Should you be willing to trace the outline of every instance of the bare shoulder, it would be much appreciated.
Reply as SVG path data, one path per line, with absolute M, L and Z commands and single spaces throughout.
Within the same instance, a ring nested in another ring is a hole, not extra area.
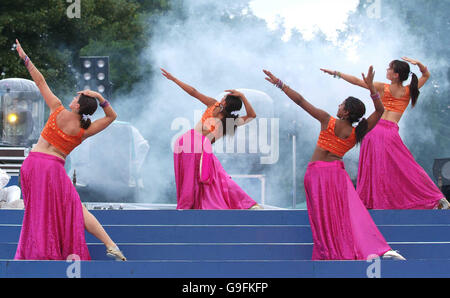
M 62 108 L 61 112 L 67 111 L 64 107 L 60 101 L 59 103 L 58 103 L 54 105 L 50 108 L 50 112 L 51 114 L 55 112 L 57 110 Z

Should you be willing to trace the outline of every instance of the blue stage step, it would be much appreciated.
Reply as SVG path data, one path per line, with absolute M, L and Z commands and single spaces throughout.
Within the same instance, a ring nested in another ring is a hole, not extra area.
M 113 240 L 118 243 L 313 243 L 310 226 L 289 226 L 285 225 L 275 226 L 262 226 L 258 225 L 248 226 L 239 225 L 231 226 L 224 226 L 192 225 L 188 226 L 174 225 L 165 225 L 161 226 L 155 225 L 150 226 L 116 225 L 102 225 Z M 378 225 L 379 230 L 388 242 L 423 242 L 450 241 L 450 225 L 404 225 L 392 226 Z M 18 242 L 21 229 L 21 225 L 8 225 L 0 224 L 0 233 L 2 242 Z M 86 232 L 86 241 L 89 243 L 101 243 L 98 239 Z
M 254 224 L 271 225 L 309 225 L 308 212 L 305 210 L 201 210 L 90 210 L 93 215 L 104 225 L 118 224 L 139 225 L 202 225 L 206 224 L 211 225 L 250 225 Z M 414 225 L 423 224 L 450 224 L 450 212 L 447 210 L 370 210 L 369 212 L 377 225 L 401 225 L 410 224 Z M 22 224 L 23 214 L 23 210 L 0 210 L 0 224 Z
M 223 278 L 223 288 L 230 278 L 252 279 L 273 278 L 362 278 L 373 277 L 375 272 L 382 278 L 450 278 L 450 260 L 430 260 L 388 261 L 382 260 L 379 264 L 378 271 L 370 269 L 376 264 L 363 261 L 241 261 L 147 261 L 143 262 L 131 261 L 126 262 L 98 261 L 81 262 L 79 268 L 79 277 L 84 278 L 180 278 L 190 280 L 194 278 Z M 19 277 L 36 278 L 68 278 L 67 272 L 75 264 L 62 261 L 0 261 L 0 278 L 15 278 Z M 217 284 L 221 281 L 215 280 Z
M 140 261 L 151 260 L 222 260 L 226 261 L 237 260 L 311 260 L 313 244 L 200 244 L 175 244 L 120 244 L 120 248 L 129 260 L 136 260 Z M 450 259 L 450 242 L 446 243 L 441 243 L 390 243 L 391 247 L 396 250 L 399 250 L 402 255 L 409 260 L 418 259 Z M 105 248 L 103 244 L 88 244 L 90 255 L 93 260 L 108 260 L 105 254 Z M 13 259 L 17 247 L 16 243 L 7 244 L 3 243 L 0 246 L 0 260 L 9 260 Z
M 312 239 L 307 210 L 264 210 L 260 211 L 236 210 L 91 210 L 114 241 L 118 244 L 130 261 L 125 264 L 106 260 L 105 249 L 98 239 L 86 232 L 86 238 L 93 262 L 82 262 L 87 277 L 131 277 L 135 276 L 150 277 L 238 277 L 256 277 L 260 276 L 271 277 L 332 277 L 340 272 L 339 277 L 365 277 L 368 262 L 311 262 L 312 248 Z M 381 261 L 386 274 L 402 273 L 404 277 L 448 277 L 450 270 L 450 213 L 446 210 L 370 210 L 372 217 L 389 244 L 407 258 L 406 262 Z M 45 276 L 61 276 L 60 268 L 68 267 L 67 262 L 10 261 L 14 256 L 18 241 L 23 217 L 23 210 L 0 210 L 0 276 L 12 277 L 17 274 L 28 277 L 34 277 L 34 270 Z M 442 265 L 431 268 L 435 264 L 447 264 L 447 268 Z M 52 264 L 47 269 L 43 269 L 45 264 Z

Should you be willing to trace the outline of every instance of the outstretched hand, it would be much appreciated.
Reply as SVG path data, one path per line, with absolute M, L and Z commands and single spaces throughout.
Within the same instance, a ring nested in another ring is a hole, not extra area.
M 403 60 L 410 63 L 414 65 L 416 65 L 420 62 L 417 60 L 406 57 L 402 57 Z
M 99 98 L 101 95 L 97 92 L 90 90 L 85 90 L 77 92 L 77 94 L 83 95 L 95 98 Z
M 234 89 L 228 89 L 230 90 L 225 90 L 225 92 L 229 92 L 229 96 L 230 95 L 242 98 L 243 97 L 243 93 L 238 91 Z
M 320 70 L 327 74 L 332 75 L 334 76 L 336 73 L 337 72 L 330 70 L 326 69 L 322 69 L 322 67 Z
M 173 76 L 168 72 L 164 69 L 162 68 L 159 69 L 161 70 L 163 75 L 168 79 L 173 81 L 174 79 L 175 81 L 175 77 Z
M 373 81 L 375 73 L 374 69 L 373 71 L 373 66 L 370 66 L 368 70 L 367 74 L 366 76 L 363 72 L 362 75 L 363 81 L 370 87 L 368 88 L 374 87 Z
M 263 70 L 263 72 L 268 76 L 265 79 L 270 82 L 270 83 L 275 84 L 277 83 L 279 79 L 273 75 L 270 71 L 266 70 Z
M 21 59 L 25 59 L 26 55 L 27 56 L 23 49 L 22 48 L 18 40 L 16 38 L 16 49 L 19 55 L 19 56 Z

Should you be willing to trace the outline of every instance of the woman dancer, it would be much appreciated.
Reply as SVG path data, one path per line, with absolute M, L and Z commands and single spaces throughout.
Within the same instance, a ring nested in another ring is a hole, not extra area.
M 235 90 L 227 90 L 228 94 L 219 102 L 212 98 L 202 94 L 192 87 L 180 81 L 165 70 L 161 69 L 164 76 L 175 83 L 190 95 L 201 101 L 207 108 L 198 124 L 176 140 L 174 150 L 174 164 L 177 193 L 177 209 L 263 209 L 257 203 L 236 184 L 226 172 L 217 158 L 212 152 L 212 144 L 225 135 L 232 136 L 238 126 L 244 125 L 254 119 L 256 115 L 251 105 L 242 93 Z M 248 114 L 240 118 L 232 113 L 241 109 L 243 103 Z
M 368 209 L 448 209 L 450 205 L 442 193 L 419 164 L 415 161 L 413 156 L 400 138 L 398 125 L 403 113 L 411 101 L 413 108 L 417 102 L 420 88 L 426 83 L 430 76 L 428 69 L 418 61 L 403 56 L 403 61 L 395 60 L 390 63 L 385 77 L 392 82 L 387 84 L 377 82 L 373 84 L 381 96 L 385 111 L 381 119 L 376 126 L 364 139 L 361 145 L 357 180 L 357 192 Z M 352 84 L 369 89 L 368 85 L 360 79 L 353 76 L 330 70 L 321 69 L 326 73 L 339 77 Z M 408 62 L 418 66 L 422 74 L 420 79 L 411 71 Z M 411 85 L 402 86 L 411 74 Z
M 268 71 L 264 70 L 268 81 L 280 88 L 288 97 L 321 123 L 321 130 L 316 148 L 306 171 L 304 181 L 308 211 L 314 243 L 312 260 L 365 260 L 377 256 L 394 259 L 405 260 L 402 256 L 390 248 L 376 226 L 357 194 L 341 160 L 345 153 L 362 140 L 367 132 L 372 129 L 380 118 L 384 110 L 380 99 L 372 83 L 374 72 L 370 66 L 367 77 L 363 76 L 364 80 L 370 88 L 375 108 L 375 112 L 367 119 L 358 120 L 365 114 L 365 106 L 360 100 L 350 96 L 339 105 L 336 119 L 324 111 L 315 107 L 300 95 Z M 357 128 L 351 127 L 354 122 L 359 122 Z
M 23 50 L 20 44 L 16 39 L 16 48 L 49 108 L 51 113 L 38 141 L 22 164 L 20 176 L 25 208 L 23 223 L 15 259 L 20 260 L 66 260 L 69 255 L 77 255 L 82 260 L 90 260 L 90 256 L 85 239 L 85 229 L 104 243 L 107 249 L 107 255 L 118 260 L 127 260 L 117 246 L 110 238 L 94 216 L 82 205 L 78 194 L 64 168 L 65 159 L 68 154 L 85 139 L 103 130 L 115 120 L 116 114 L 109 103 L 98 93 L 91 91 L 83 91 L 78 93 L 69 106 L 71 110 L 66 110 L 59 99 L 53 94 L 42 75 L 33 64 Z M 97 102 L 97 98 L 106 116 L 91 123 L 89 117 L 97 110 Z

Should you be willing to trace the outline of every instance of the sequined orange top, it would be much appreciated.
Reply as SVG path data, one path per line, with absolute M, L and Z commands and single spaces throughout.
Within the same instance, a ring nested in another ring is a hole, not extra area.
M 335 131 L 336 119 L 331 116 L 326 130 L 321 131 L 317 145 L 321 148 L 330 152 L 342 158 L 351 148 L 355 146 L 356 142 L 356 135 L 354 127 L 351 134 L 347 139 L 342 139 L 335 135 Z
M 385 83 L 384 88 L 384 93 L 382 99 L 381 99 L 385 109 L 391 111 L 402 113 L 405 111 L 409 103 L 410 99 L 410 91 L 409 86 L 406 86 L 406 91 L 404 96 L 400 98 L 397 98 L 393 97 L 390 91 L 390 85 Z
M 214 134 L 215 138 L 218 133 L 219 132 L 215 132 L 216 126 L 215 127 L 216 121 L 216 120 L 213 115 L 213 111 L 216 107 L 220 106 L 220 102 L 217 102 L 213 105 L 209 106 L 203 114 L 201 120 L 203 127 L 207 129 L 210 133 Z
M 82 143 L 82 137 L 84 133 L 84 129 L 80 128 L 80 132 L 76 135 L 67 135 L 57 126 L 56 121 L 57 115 L 65 108 L 62 105 L 54 111 L 50 116 L 44 128 L 41 133 L 41 135 L 46 141 L 66 155 L 67 155 L 77 146 Z

